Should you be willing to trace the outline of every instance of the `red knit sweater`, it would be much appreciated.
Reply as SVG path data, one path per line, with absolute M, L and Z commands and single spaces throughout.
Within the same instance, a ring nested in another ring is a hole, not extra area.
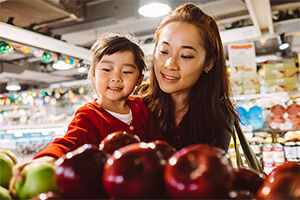
M 142 99 L 138 97 L 129 97 L 128 104 L 132 112 L 132 120 L 129 125 L 116 118 L 106 111 L 95 100 L 91 103 L 87 103 L 78 109 L 75 114 L 73 119 L 69 125 L 67 132 L 63 138 L 58 138 L 48 144 L 46 148 L 37 153 L 34 158 L 45 156 L 50 156 L 58 158 L 70 151 L 71 151 L 87 143 L 92 144 L 99 145 L 102 139 L 106 137 L 109 134 L 116 131 L 126 131 L 130 133 L 138 135 L 141 139 L 141 140 L 146 142 L 157 139 L 162 139 L 163 137 L 154 124 L 153 119 Z

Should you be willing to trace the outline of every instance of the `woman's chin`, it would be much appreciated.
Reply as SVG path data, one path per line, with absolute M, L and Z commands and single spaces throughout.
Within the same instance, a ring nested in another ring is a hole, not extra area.
M 165 93 L 170 94 L 174 93 L 178 91 L 178 88 L 173 87 L 169 86 L 160 86 L 160 89 Z

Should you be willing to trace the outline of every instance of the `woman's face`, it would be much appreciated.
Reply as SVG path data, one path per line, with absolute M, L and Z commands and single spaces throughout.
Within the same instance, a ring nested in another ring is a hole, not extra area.
M 196 26 L 183 22 L 173 22 L 166 25 L 162 30 L 158 39 L 157 45 L 154 56 L 154 71 L 161 90 L 172 95 L 184 94 L 188 94 L 195 83 L 196 83 L 204 69 L 204 66 L 206 54 L 201 36 Z

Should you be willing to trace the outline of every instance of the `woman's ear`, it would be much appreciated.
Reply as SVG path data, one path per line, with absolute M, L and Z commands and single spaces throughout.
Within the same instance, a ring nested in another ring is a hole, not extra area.
M 142 83 L 144 76 L 142 73 L 138 80 L 136 84 L 136 86 L 138 86 Z
M 205 66 L 204 71 L 207 73 L 212 69 L 215 63 L 215 59 L 211 59 L 207 66 Z

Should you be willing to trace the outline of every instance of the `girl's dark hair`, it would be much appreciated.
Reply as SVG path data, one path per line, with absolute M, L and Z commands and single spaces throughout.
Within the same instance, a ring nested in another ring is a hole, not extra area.
M 96 66 L 100 60 L 101 60 L 104 55 L 111 55 L 117 52 L 122 52 L 129 51 L 133 53 L 135 63 L 137 66 L 141 77 L 143 70 L 145 70 L 146 66 L 144 59 L 144 54 L 142 50 L 139 45 L 135 42 L 134 41 L 134 37 L 130 35 L 113 33 L 108 33 L 110 34 L 104 34 L 96 40 L 96 42 L 92 45 L 91 50 L 93 56 L 92 60 L 92 64 L 89 71 L 89 77 L 92 81 L 93 83 L 93 79 L 95 76 L 95 70 Z
M 187 3 L 180 6 L 172 12 L 162 21 L 155 34 L 155 46 L 153 56 L 156 50 L 158 40 L 163 29 L 168 24 L 174 22 L 184 22 L 194 25 L 199 31 L 204 42 L 204 48 L 206 52 L 205 64 L 213 62 L 213 68 L 207 73 L 203 72 L 198 80 L 192 88 L 189 97 L 189 109 L 188 114 L 184 117 L 187 117 L 189 131 L 188 135 L 195 138 L 195 142 L 200 141 L 213 145 L 219 134 L 223 134 L 225 129 L 232 131 L 233 120 L 239 120 L 229 96 L 230 88 L 221 39 L 217 25 L 214 19 L 205 13 L 197 6 L 191 3 Z M 172 100 L 170 94 L 164 93 L 160 88 L 154 73 L 154 67 L 152 64 L 150 76 L 150 84 L 148 89 L 142 96 L 147 103 L 149 108 L 153 113 L 161 127 L 165 136 L 169 137 L 168 133 L 172 131 L 175 127 L 175 108 Z

